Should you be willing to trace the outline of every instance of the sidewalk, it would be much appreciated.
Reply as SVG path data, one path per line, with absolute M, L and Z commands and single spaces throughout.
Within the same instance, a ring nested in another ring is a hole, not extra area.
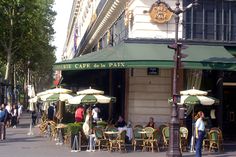
M 34 135 L 28 136 L 27 134 L 30 130 L 29 128 L 31 119 L 29 113 L 24 113 L 17 128 L 7 128 L 7 133 L 5 141 L 0 141 L 0 156 L 3 157 L 55 157 L 53 156 L 60 157 L 76 157 L 80 156 L 84 157 L 87 156 L 106 157 L 144 157 L 142 156 L 149 157 L 166 157 L 166 152 L 154 152 L 156 153 L 148 152 L 130 152 L 126 153 L 112 152 L 101 151 L 91 152 L 82 151 L 80 152 L 72 153 L 68 145 L 59 146 L 55 144 L 56 142 L 48 139 L 44 137 L 39 136 L 38 132 L 38 128 L 32 128 Z M 225 152 L 221 153 L 214 153 L 204 152 L 202 156 L 211 157 L 231 157 L 236 156 L 236 147 L 229 144 L 226 147 Z M 183 153 L 183 156 L 188 157 L 194 157 L 194 153 Z

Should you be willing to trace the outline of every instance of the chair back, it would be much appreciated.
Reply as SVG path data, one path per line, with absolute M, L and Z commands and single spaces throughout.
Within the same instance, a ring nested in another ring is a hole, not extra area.
M 136 139 L 142 139 L 142 134 L 140 133 L 139 132 L 143 130 L 142 128 L 138 128 L 138 126 L 136 129 L 136 126 L 133 130 L 133 138 Z
M 163 139 L 166 143 L 169 139 L 169 127 L 167 127 L 169 126 L 165 127 L 162 129 L 162 133 Z
M 159 129 L 162 133 L 163 128 L 167 127 L 167 125 L 163 124 L 159 126 Z
M 139 128 L 143 129 L 143 126 L 141 125 L 135 125 L 134 128 Z
M 155 129 L 154 129 L 151 127 L 145 127 L 144 130 L 146 133 L 147 138 L 150 138 L 152 135 Z
M 183 138 L 187 139 L 188 137 L 188 129 L 185 127 L 180 127 L 180 132 L 181 138 Z
M 223 140 L 222 130 L 221 129 L 217 127 L 214 127 L 210 129 L 210 131 L 214 130 L 218 131 L 219 135 L 219 140 Z
M 158 139 L 160 136 L 159 131 L 156 129 L 155 128 L 152 134 L 152 140 L 158 140 Z
M 95 134 L 96 139 L 103 139 L 104 138 L 104 134 L 102 129 L 100 128 L 95 128 L 94 132 Z
M 212 141 L 219 141 L 219 134 L 220 134 L 218 130 L 211 130 L 209 133 L 209 139 Z

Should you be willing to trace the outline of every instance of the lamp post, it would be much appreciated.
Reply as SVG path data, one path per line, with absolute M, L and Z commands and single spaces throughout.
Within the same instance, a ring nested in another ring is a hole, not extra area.
M 179 18 L 180 19 L 179 15 L 184 12 L 188 9 L 192 8 L 192 7 L 197 5 L 197 0 L 193 0 L 193 2 L 189 4 L 186 8 L 182 9 L 178 6 L 180 6 L 180 4 L 179 0 L 176 0 L 175 6 L 176 5 L 175 9 L 173 9 L 169 6 L 167 6 L 169 11 L 171 11 L 175 16 L 175 41 L 173 45 L 169 45 L 168 47 L 175 50 L 174 58 L 174 62 L 173 79 L 173 101 L 171 113 L 170 126 L 170 132 L 169 147 L 167 152 L 167 156 L 170 157 L 181 157 L 182 155 L 180 150 L 180 146 L 179 121 L 178 112 L 177 103 L 180 97 L 177 90 L 178 76 L 179 69 L 181 65 L 181 58 L 183 57 L 181 53 L 181 49 L 183 48 L 182 43 L 178 42 Z

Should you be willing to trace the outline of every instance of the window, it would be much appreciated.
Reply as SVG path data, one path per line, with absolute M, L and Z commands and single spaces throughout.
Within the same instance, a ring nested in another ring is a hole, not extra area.
M 184 29 L 184 36 L 188 41 L 188 39 L 193 40 L 220 41 L 229 42 L 236 41 L 236 12 L 233 10 L 236 10 L 236 1 L 214 0 L 200 0 L 198 1 L 199 5 L 195 8 L 193 6 L 193 8 L 184 13 L 184 19 L 183 23 Z M 186 6 L 190 3 L 189 0 L 184 0 L 182 5 Z
M 126 33 L 126 29 L 124 19 L 124 12 L 117 20 L 113 25 L 112 28 L 112 34 L 113 40 L 112 38 L 113 44 L 113 45 L 117 45 L 118 44 L 122 41 L 123 41 L 126 36 L 127 36 Z

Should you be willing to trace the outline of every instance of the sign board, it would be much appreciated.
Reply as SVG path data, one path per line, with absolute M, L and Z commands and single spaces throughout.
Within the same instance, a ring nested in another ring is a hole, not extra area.
M 152 67 L 148 68 L 147 69 L 147 75 L 159 75 L 159 68 L 155 68 Z
M 151 18 L 151 21 L 155 22 L 159 24 L 165 23 L 169 21 L 170 21 L 171 18 L 173 14 L 168 8 L 168 5 L 166 3 L 162 2 L 157 2 L 155 3 L 154 3 L 150 9 L 149 14 Z

